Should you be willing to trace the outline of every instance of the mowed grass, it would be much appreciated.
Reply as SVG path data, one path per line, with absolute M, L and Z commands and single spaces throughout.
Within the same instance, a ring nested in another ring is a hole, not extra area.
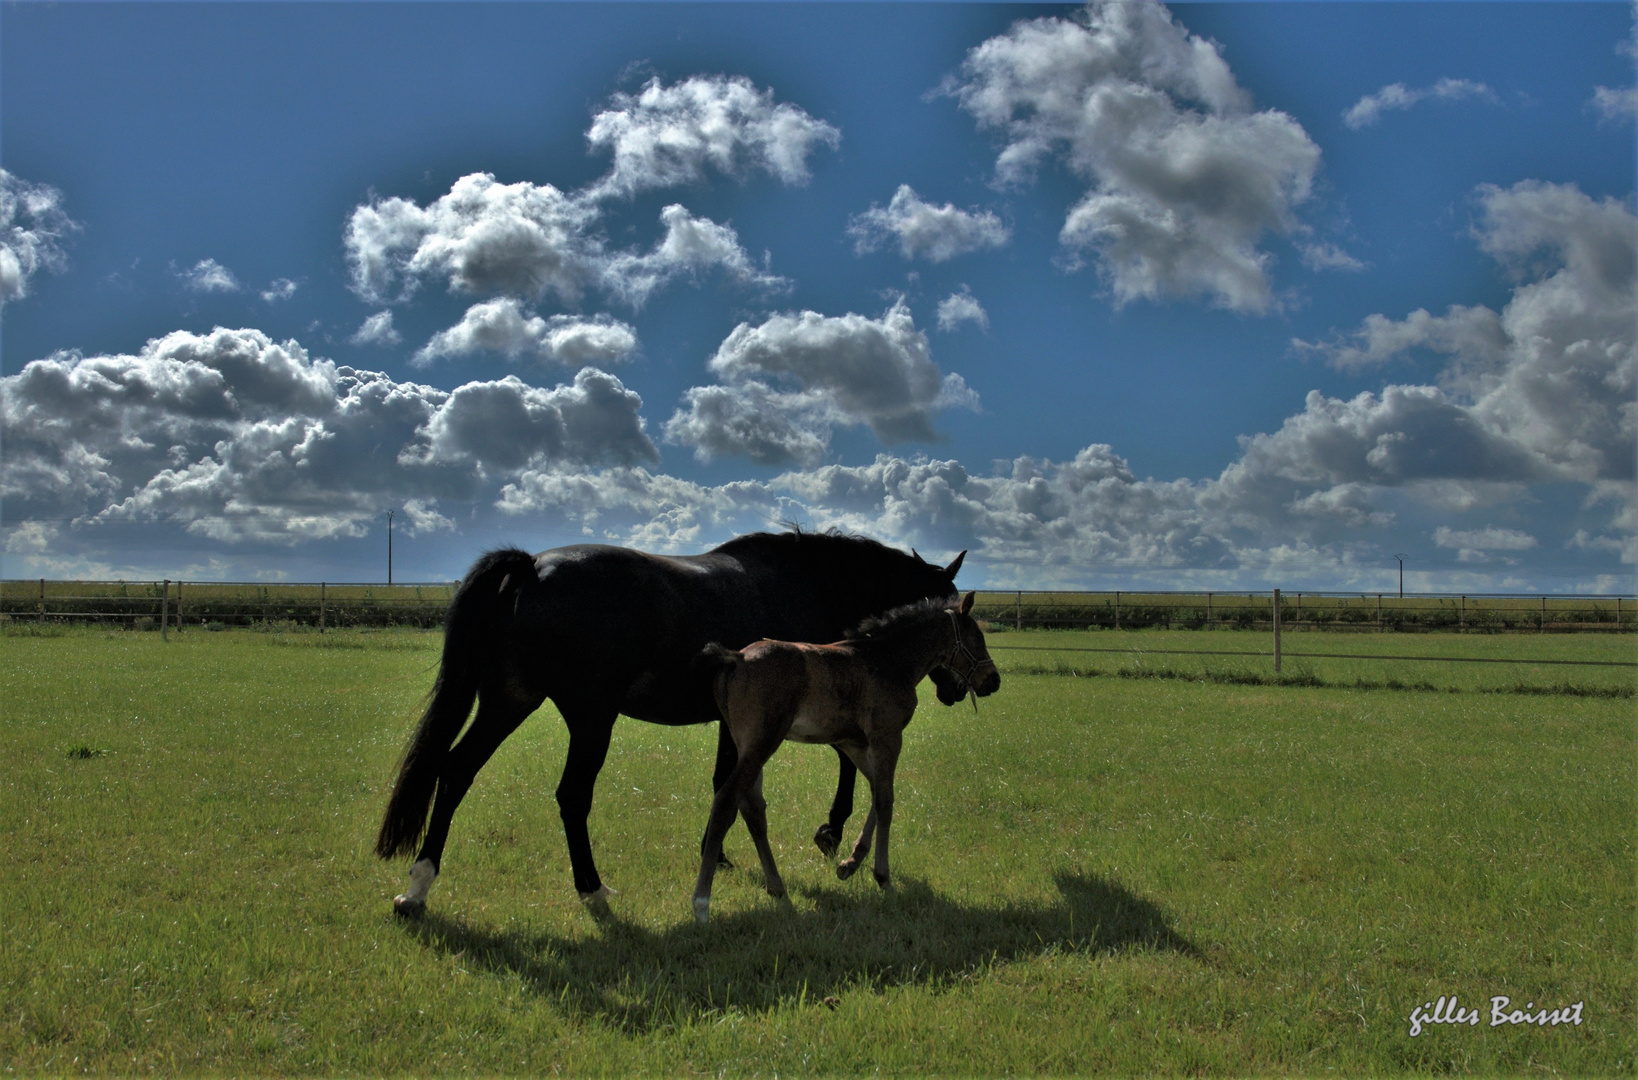
M 772 840 L 793 895 L 787 905 L 766 898 L 742 826 L 728 843 L 745 868 L 719 875 L 711 925 L 695 928 L 687 905 L 707 808 L 714 731 L 620 722 L 590 824 L 604 878 L 622 893 L 601 921 L 574 900 L 552 793 L 567 740 L 550 706 L 528 721 L 494 757 L 461 810 L 427 920 L 402 924 L 388 913 L 405 871 L 369 854 L 387 780 L 438 655 L 436 633 L 142 635 L 84 630 L 56 636 L 0 635 L 0 850 L 0 1064 L 19 1073 L 945 1073 L 1632 1073 L 1635 1053 L 1635 716 L 1629 698 L 1230 684 L 1185 679 L 1024 675 L 1000 652 L 1006 683 L 977 713 L 924 700 L 901 760 L 891 893 L 861 875 L 842 884 L 807 839 L 828 805 L 835 757 L 819 747 L 784 747 L 767 774 Z M 1499 994 L 1546 1008 L 1585 1002 L 1581 1026 L 1432 1027 L 1409 1037 L 1410 1010 L 1450 993 L 1474 1007 Z

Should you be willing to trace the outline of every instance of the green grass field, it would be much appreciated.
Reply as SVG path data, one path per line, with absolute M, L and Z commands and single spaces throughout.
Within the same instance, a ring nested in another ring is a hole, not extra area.
M 389 915 L 406 866 L 381 864 L 368 853 L 389 774 L 437 658 L 438 634 L 417 632 L 153 634 L 0 632 L 0 851 L 0 1064 L 13 1073 L 624 1073 L 679 1074 L 1324 1073 L 1632 1074 L 1635 1060 L 1635 828 L 1638 824 L 1635 713 L 1630 697 L 1554 690 L 1562 675 L 1630 693 L 1632 669 L 1549 670 L 1537 692 L 1473 683 L 1452 664 L 1314 667 L 1316 685 L 1257 684 L 1265 661 L 1136 655 L 998 651 L 1006 683 L 977 713 L 924 700 L 901 761 L 891 894 L 862 875 L 842 884 L 807 840 L 828 802 L 835 760 L 827 749 L 787 746 L 769 765 L 770 828 L 792 902 L 767 899 L 754 868 L 719 874 L 710 926 L 694 927 L 688 903 L 707 806 L 714 731 L 620 723 L 590 824 L 604 878 L 622 893 L 601 921 L 574 900 L 552 793 L 567 740 L 550 706 L 523 726 L 489 764 L 460 812 L 428 919 L 407 925 Z M 1581 1026 L 1488 1026 L 1492 994 L 1549 1009 L 1584 1002 Z M 1602 649 L 1606 639 L 1417 636 L 1418 647 L 1452 649 Z M 1487 1010 L 1485 1024 L 1408 1032 L 1411 1009 L 1447 994 Z M 1174 640 L 1239 642 L 1242 635 L 1132 635 L 1145 655 Z M 1082 636 L 996 633 L 991 644 L 1077 645 Z M 742 827 L 729 850 L 754 865 Z

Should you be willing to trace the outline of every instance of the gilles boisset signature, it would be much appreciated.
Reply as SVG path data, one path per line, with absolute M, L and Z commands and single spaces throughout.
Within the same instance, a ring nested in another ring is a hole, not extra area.
M 1581 1025 L 1584 1002 L 1550 1010 L 1544 1009 L 1537 1011 L 1535 1001 L 1528 1002 L 1524 1010 L 1508 1009 L 1512 1003 L 1510 997 L 1500 995 L 1490 998 L 1489 1026 L 1529 1024 L 1540 1026 L 1556 1026 L 1562 1024 Z M 1485 1017 L 1481 1010 L 1460 1008 L 1456 995 L 1439 997 L 1437 1002 L 1429 1002 L 1414 1009 L 1410 1015 L 1409 1035 L 1414 1038 L 1421 1033 L 1424 1024 L 1460 1024 L 1478 1026 Z

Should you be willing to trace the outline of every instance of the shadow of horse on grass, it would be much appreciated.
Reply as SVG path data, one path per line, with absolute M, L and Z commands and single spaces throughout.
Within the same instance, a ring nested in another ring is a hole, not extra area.
M 988 906 L 958 903 L 918 881 L 902 881 L 895 891 L 881 893 L 834 886 L 798 889 L 815 907 L 800 913 L 787 904 L 720 916 L 702 929 L 689 920 L 656 932 L 610 913 L 601 919 L 598 937 L 572 938 L 522 929 L 499 932 L 471 927 L 434 913 L 405 927 L 430 949 L 459 958 L 466 967 L 517 978 L 534 993 L 558 1000 L 569 1015 L 594 1016 L 627 1032 L 642 1032 L 727 1012 L 760 1013 L 851 991 L 913 985 L 936 989 L 984 975 L 995 964 L 1056 952 L 1100 955 L 1132 950 L 1166 951 L 1202 960 L 1201 950 L 1174 930 L 1156 905 L 1103 878 L 1079 873 L 1055 874 L 1059 901 Z

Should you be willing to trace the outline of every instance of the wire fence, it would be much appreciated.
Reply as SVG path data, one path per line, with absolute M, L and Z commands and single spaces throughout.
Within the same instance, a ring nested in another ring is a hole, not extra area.
M 1257 591 L 1155 592 L 1044 590 L 979 590 L 974 614 L 987 622 L 1016 629 L 1172 629 L 1269 632 L 1277 621 L 1285 631 L 1536 633 L 1638 633 L 1638 595 L 1421 594 Z M 163 581 L 112 582 L 11 579 L 0 582 L 0 619 L 63 623 L 102 623 L 157 630 L 220 626 L 257 626 L 266 628 L 439 627 L 458 582 L 400 584 L 208 582 Z

